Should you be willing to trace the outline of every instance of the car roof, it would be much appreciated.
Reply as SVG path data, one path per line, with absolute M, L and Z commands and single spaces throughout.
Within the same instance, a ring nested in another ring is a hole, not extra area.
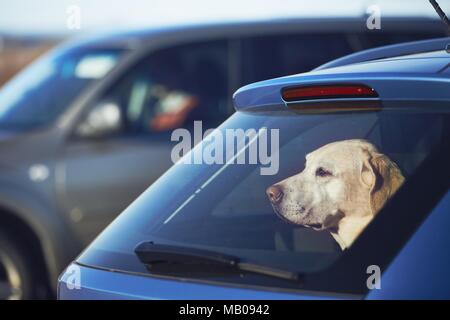
M 439 54 L 444 47 L 448 52 L 450 49 L 450 37 L 445 37 L 443 38 L 438 38 L 418 41 L 396 44 L 379 47 L 365 50 L 344 56 L 328 62 L 314 69 L 316 71 L 341 66 L 349 65 L 357 63 L 384 59 L 387 58 L 403 57 L 413 55 L 418 55 L 427 53 L 430 58 L 432 56 L 428 53 L 433 53 L 433 55 Z
M 396 75 L 407 74 L 435 75 L 445 72 L 450 62 L 450 54 L 444 50 L 440 50 L 438 51 L 419 53 L 401 56 L 397 56 L 381 59 L 368 61 L 331 68 L 321 70 L 313 71 L 309 74 L 314 74 L 318 75 L 323 74 L 337 74 L 350 73 L 357 74 L 366 73 L 364 74 L 373 73 L 379 74 L 388 73 L 395 73 Z
M 375 89 L 382 101 L 416 101 L 420 100 L 433 101 L 450 101 L 450 90 L 448 90 L 450 82 L 450 54 L 443 50 L 392 57 L 317 70 L 305 73 L 272 79 L 255 83 L 242 87 L 235 93 L 233 98 L 236 109 L 241 110 L 285 104 L 281 96 L 282 90 L 287 87 L 311 85 L 356 84 L 362 84 Z
M 94 33 L 82 36 L 68 42 L 68 46 L 72 47 L 89 46 L 99 47 L 107 46 L 112 47 L 137 48 L 147 43 L 151 40 L 162 39 L 169 37 L 182 38 L 193 36 L 215 38 L 222 36 L 243 35 L 249 34 L 256 35 L 268 35 L 283 32 L 349 32 L 357 30 L 366 30 L 366 16 L 347 16 L 343 17 L 325 16 L 313 17 L 245 20 L 210 22 L 183 24 L 175 24 L 156 27 L 133 29 Z M 409 31 L 420 23 L 422 31 L 443 31 L 444 29 L 440 20 L 427 16 L 417 17 L 389 16 L 383 18 L 383 31 L 389 31 L 398 30 Z

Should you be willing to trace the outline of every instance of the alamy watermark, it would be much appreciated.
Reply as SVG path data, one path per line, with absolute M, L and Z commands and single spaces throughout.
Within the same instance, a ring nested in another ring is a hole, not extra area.
M 66 25 L 67 29 L 72 30 L 80 30 L 81 28 L 81 10 L 80 6 L 76 5 L 71 5 L 66 8 L 66 14 L 67 16 L 66 21 Z
M 377 265 L 371 265 L 367 267 L 366 272 L 369 276 L 366 281 L 367 288 L 370 290 L 379 289 L 377 290 L 381 289 L 381 270 L 379 266 Z
M 380 30 L 381 28 L 381 10 L 380 6 L 376 5 L 372 5 L 367 8 L 366 12 L 368 16 L 368 17 L 366 21 L 366 25 L 369 30 Z
M 72 290 L 77 290 L 81 289 L 81 270 L 79 266 L 71 264 L 65 271 L 66 281 L 65 281 L 67 289 Z
M 171 154 L 171 158 L 174 163 L 179 162 L 183 164 L 224 164 L 228 165 L 233 164 L 257 164 L 261 165 L 260 170 L 260 175 L 274 175 L 278 173 L 279 167 L 279 129 L 269 129 L 265 128 L 253 129 L 231 129 L 219 130 L 209 129 L 203 132 L 202 121 L 194 121 L 193 138 L 189 130 L 180 128 L 173 131 L 171 137 L 171 141 L 178 142 L 172 150 Z M 189 152 L 195 145 L 196 147 L 193 152 Z

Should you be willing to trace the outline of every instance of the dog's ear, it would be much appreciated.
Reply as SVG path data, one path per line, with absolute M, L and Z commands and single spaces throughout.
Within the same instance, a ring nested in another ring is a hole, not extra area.
M 389 198 L 394 194 L 404 181 L 404 178 L 398 166 L 385 155 L 376 152 L 371 154 L 367 151 L 367 156 L 363 162 L 361 172 L 361 179 L 363 183 L 369 187 L 370 193 L 370 206 L 374 216 L 384 205 Z

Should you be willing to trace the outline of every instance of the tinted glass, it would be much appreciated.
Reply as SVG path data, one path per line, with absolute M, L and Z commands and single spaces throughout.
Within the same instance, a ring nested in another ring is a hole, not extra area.
M 345 34 L 322 34 L 301 35 L 292 34 L 288 35 L 262 36 L 242 39 L 242 84 L 245 84 L 277 77 L 309 71 L 314 68 L 326 62 L 353 52 Z
M 194 156 L 204 153 L 203 147 L 225 135 L 228 129 L 256 129 L 279 130 L 279 153 L 269 143 L 274 154 L 278 154 L 279 164 L 237 164 L 232 157 L 222 164 L 177 164 L 152 186 L 121 215 L 90 247 L 78 260 L 84 264 L 122 270 L 147 273 L 145 266 L 135 257 L 134 248 L 143 241 L 194 247 L 239 256 L 242 260 L 269 266 L 304 273 L 317 272 L 331 265 L 343 251 L 351 247 L 351 240 L 344 248 L 327 225 L 341 228 L 351 211 L 355 214 L 353 222 L 358 224 L 368 217 L 370 221 L 403 183 L 407 183 L 423 160 L 446 140 L 449 122 L 447 114 L 406 111 L 384 111 L 373 113 L 302 115 L 286 110 L 280 112 L 237 112 L 211 135 L 211 140 L 206 140 L 193 151 Z M 247 137 L 234 142 L 241 144 L 240 153 L 249 156 L 252 140 Z M 275 195 L 271 204 L 268 186 L 282 186 L 281 195 Z M 276 168 L 273 175 L 261 175 L 261 168 Z M 361 153 L 352 153 L 353 148 L 362 143 Z M 346 173 L 350 165 L 353 174 Z M 277 138 L 268 136 L 269 142 Z
M 231 107 L 228 97 L 228 47 L 226 41 L 213 41 L 177 46 L 159 50 L 151 54 L 135 66 L 116 84 L 112 87 L 102 99 L 101 103 L 107 102 L 116 104 L 120 107 L 123 116 L 124 128 L 128 133 L 164 133 L 180 127 L 189 128 L 194 120 L 201 120 L 212 126 L 218 126 L 230 113 Z
M 0 92 L 0 127 L 19 129 L 36 127 L 46 125 L 55 120 L 83 90 L 93 82 L 102 78 L 117 64 L 121 51 L 115 50 L 74 49 L 60 52 L 44 57 L 22 72 L 4 87 Z
M 440 31 L 407 32 L 401 31 L 373 30 L 361 33 L 325 33 L 303 34 L 291 34 L 268 36 L 259 36 L 242 39 L 242 76 L 241 85 L 277 77 L 300 73 L 309 71 L 327 62 L 357 51 L 387 45 L 404 42 L 414 41 L 446 36 L 444 30 Z
M 388 32 L 381 30 L 372 30 L 372 31 L 364 33 L 363 40 L 363 44 L 364 48 L 370 48 L 406 42 L 423 40 L 447 36 L 443 29 L 442 32 L 419 32 Z

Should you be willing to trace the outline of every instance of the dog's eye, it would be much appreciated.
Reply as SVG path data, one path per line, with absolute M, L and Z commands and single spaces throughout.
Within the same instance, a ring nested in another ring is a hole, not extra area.
M 333 174 L 329 171 L 328 171 L 321 167 L 320 167 L 316 170 L 315 175 L 321 177 L 330 176 Z

